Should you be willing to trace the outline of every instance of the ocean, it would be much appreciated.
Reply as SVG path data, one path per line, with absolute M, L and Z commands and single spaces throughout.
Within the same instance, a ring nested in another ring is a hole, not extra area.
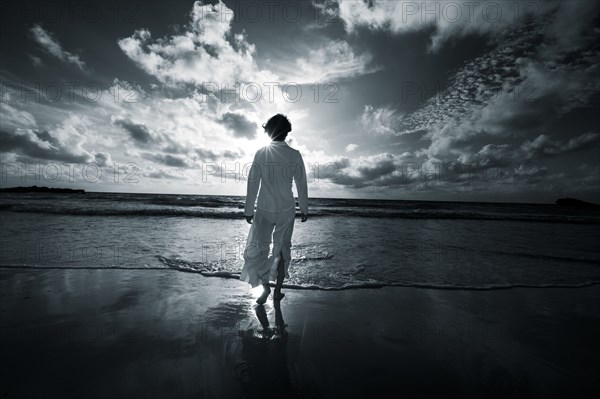
M 296 219 L 292 243 L 291 277 L 284 283 L 288 288 L 332 290 L 395 286 L 482 290 L 516 287 L 577 287 L 600 283 L 600 211 L 539 204 L 518 204 L 310 198 L 310 219 L 305 224 Z M 243 265 L 243 251 L 249 227 L 242 215 L 244 197 L 232 196 L 103 193 L 71 194 L 1 193 L 0 198 L 0 220 L 2 227 L 0 242 L 0 266 L 4 268 L 126 269 L 169 270 L 173 272 L 199 273 L 209 278 L 238 278 Z

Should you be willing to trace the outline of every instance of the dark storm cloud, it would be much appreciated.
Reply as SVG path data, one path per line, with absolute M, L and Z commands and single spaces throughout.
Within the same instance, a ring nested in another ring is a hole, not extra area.
M 232 131 L 234 137 L 246 138 L 251 139 L 256 136 L 257 125 L 249 120 L 243 115 L 230 112 L 226 112 L 219 121 L 225 126 Z

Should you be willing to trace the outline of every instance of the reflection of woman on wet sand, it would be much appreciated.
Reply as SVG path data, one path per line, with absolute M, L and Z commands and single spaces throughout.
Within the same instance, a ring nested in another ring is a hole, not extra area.
M 293 389 L 287 363 L 287 339 L 288 335 L 281 311 L 280 302 L 276 300 L 274 304 L 275 312 L 275 329 L 270 328 L 269 322 L 266 311 L 263 305 L 256 306 L 255 311 L 258 319 L 262 326 L 262 330 L 241 331 L 243 345 L 242 354 L 243 360 L 237 363 L 235 370 L 236 376 L 240 381 L 246 398 L 266 398 L 270 397 L 285 398 L 293 397 Z

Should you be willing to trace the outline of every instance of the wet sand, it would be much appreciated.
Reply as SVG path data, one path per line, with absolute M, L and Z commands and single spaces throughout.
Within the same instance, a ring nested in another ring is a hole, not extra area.
M 463 397 L 577 397 L 598 389 L 600 318 L 600 286 L 581 288 L 522 288 L 488 291 L 439 290 L 396 287 L 339 291 L 310 291 L 288 290 L 277 313 L 271 298 L 263 308 L 257 308 L 246 283 L 166 270 L 46 270 L 0 269 L 0 299 L 2 365 L 0 391 L 1 397 L 146 398 L 186 397 L 195 398 L 287 397 L 315 398 L 412 397 L 459 395 Z M 277 315 L 287 324 L 287 339 L 269 339 L 274 332 L 264 332 L 258 318 L 266 316 L 274 329 Z

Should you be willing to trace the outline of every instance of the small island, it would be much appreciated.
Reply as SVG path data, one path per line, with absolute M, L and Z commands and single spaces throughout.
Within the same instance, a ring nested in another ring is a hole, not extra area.
M 600 205 L 593 203 L 587 202 L 580 200 L 572 198 L 567 197 L 565 198 L 556 199 L 555 204 L 559 206 L 578 208 L 593 209 L 600 209 Z
M 48 187 L 44 186 L 39 187 L 35 185 L 28 187 L 20 187 L 0 188 L 0 192 L 5 193 L 42 193 L 79 194 L 85 194 L 85 190 L 81 189 L 57 188 Z

